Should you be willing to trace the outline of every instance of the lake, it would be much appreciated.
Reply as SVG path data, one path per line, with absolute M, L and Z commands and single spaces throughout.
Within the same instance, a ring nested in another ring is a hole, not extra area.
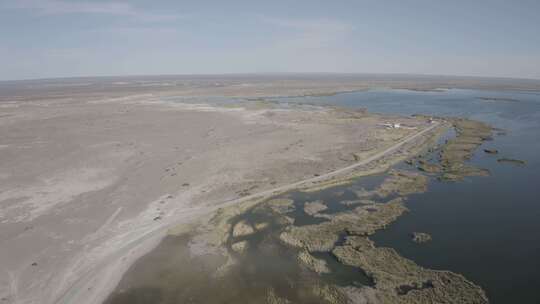
M 463 182 L 447 183 L 431 180 L 428 192 L 410 197 L 406 205 L 411 211 L 383 230 L 371 237 L 377 245 L 395 248 L 402 255 L 427 268 L 450 270 L 464 275 L 485 289 L 492 303 L 540 303 L 540 294 L 537 289 L 540 285 L 540 93 L 529 92 L 466 90 L 455 89 L 425 92 L 404 90 L 377 89 L 322 97 L 287 98 L 282 101 L 334 105 L 356 108 L 367 108 L 369 112 L 406 115 L 418 113 L 445 116 L 460 116 L 483 121 L 503 130 L 506 135 L 496 136 L 494 140 L 484 143 L 471 161 L 474 165 L 491 170 L 491 176 L 468 178 Z M 410 232 L 426 232 L 432 235 L 434 241 L 420 245 L 411 241 Z M 502 157 L 515 158 L 528 162 L 525 166 L 517 166 L 496 161 Z M 492 155 L 481 152 L 485 147 L 499 150 L 499 155 Z

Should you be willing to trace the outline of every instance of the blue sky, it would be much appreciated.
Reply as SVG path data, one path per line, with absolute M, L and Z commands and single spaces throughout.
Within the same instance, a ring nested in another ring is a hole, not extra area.
M 54 77 L 115 75 L 287 72 L 407 73 L 533 78 L 540 78 L 540 0 L 503 1 L 499 0 L 454 1 L 421 0 L 327 1 L 134 1 L 0 0 L 0 80 Z

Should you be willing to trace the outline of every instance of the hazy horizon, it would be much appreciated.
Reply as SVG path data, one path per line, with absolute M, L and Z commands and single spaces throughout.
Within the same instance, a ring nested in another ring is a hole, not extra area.
M 50 77 L 11 79 L 0 80 L 0 82 L 10 82 L 41 81 L 69 79 L 99 79 L 116 78 L 120 79 L 127 78 L 155 78 L 164 77 L 162 78 L 177 77 L 193 78 L 200 77 L 216 77 L 220 78 L 250 76 L 272 77 L 317 76 L 323 77 L 326 76 L 339 76 L 362 77 L 376 76 L 381 77 L 390 78 L 394 77 L 409 80 L 416 78 L 434 79 L 437 78 L 446 78 L 450 80 L 455 79 L 502 80 L 525 81 L 531 81 L 540 83 L 540 78 L 507 77 L 503 76 L 474 76 L 466 75 L 432 74 L 395 73 L 381 73 L 343 72 L 254 72 L 236 73 L 202 73 L 180 74 L 149 74 L 99 75 L 81 75 Z
M 424 74 L 402 73 L 374 73 L 352 72 L 347 73 L 343 72 L 254 72 L 236 73 L 200 73 L 178 74 L 127 74 L 117 75 L 113 74 L 101 75 L 82 75 L 60 76 L 33 78 L 10 79 L 0 80 L 0 82 L 34 81 L 45 80 L 70 79 L 111 78 L 129 78 L 152 77 L 195 77 L 210 76 L 222 77 L 247 76 L 251 75 L 258 76 L 300 76 L 317 75 L 322 76 L 326 75 L 347 76 L 377 76 L 390 77 L 394 76 L 399 77 L 423 77 L 427 78 L 432 77 L 455 78 L 466 78 L 489 79 L 527 80 L 540 81 L 540 78 L 507 77 L 503 76 L 479 76 L 461 75 L 439 74 Z
M 345 1 L 335 4 L 319 1 L 256 3 L 245 1 L 219 2 L 207 1 L 187 2 L 164 1 L 157 4 L 135 1 L 0 0 L 0 33 L 3 38 L 0 44 L 0 80 L 18 80 L 50 78 L 179 75 L 266 74 L 304 74 L 315 73 L 409 75 L 540 79 L 540 39 L 538 34 L 540 3 L 533 1 L 520 1 L 519 5 L 503 1 L 455 1 L 451 3 L 440 1 L 413 1 L 405 3 L 394 1 Z

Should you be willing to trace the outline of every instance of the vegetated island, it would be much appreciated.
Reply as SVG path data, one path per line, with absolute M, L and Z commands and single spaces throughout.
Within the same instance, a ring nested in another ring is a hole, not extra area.
M 500 158 L 496 160 L 500 163 L 505 163 L 514 165 L 518 166 L 522 166 L 526 165 L 526 161 L 517 159 L 509 158 Z
M 428 242 L 430 242 L 432 239 L 431 235 L 427 233 L 421 232 L 414 232 L 411 234 L 411 238 L 413 242 L 420 244 Z

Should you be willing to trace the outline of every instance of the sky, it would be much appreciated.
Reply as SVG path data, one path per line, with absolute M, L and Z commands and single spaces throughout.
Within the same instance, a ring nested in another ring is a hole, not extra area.
M 540 79 L 540 0 L 455 0 L 449 1 L 427 0 L 400 0 L 282 1 L 278 0 L 266 1 L 205 0 L 137 1 L 0 0 L 0 80 L 87 76 L 170 74 L 272 73 L 305 72 L 356 73 L 399 73 L 529 78 Z

